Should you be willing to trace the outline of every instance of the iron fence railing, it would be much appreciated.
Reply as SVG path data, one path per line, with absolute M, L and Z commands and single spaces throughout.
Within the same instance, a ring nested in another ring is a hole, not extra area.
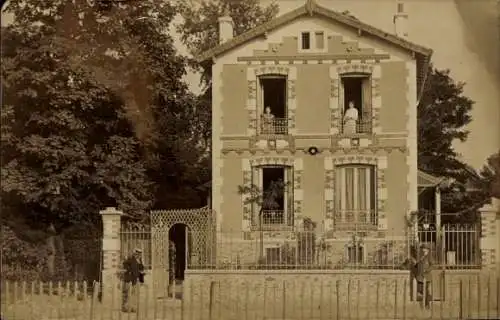
M 149 225 L 128 225 L 124 224 L 120 233 L 121 257 L 122 261 L 134 251 L 132 250 L 138 249 L 142 250 L 142 260 L 145 268 L 150 269 L 152 266 L 152 242 L 151 229 Z
M 204 243 L 201 248 L 188 248 L 188 269 L 293 269 L 313 269 L 322 270 L 355 269 L 401 269 L 406 268 L 404 264 L 408 257 L 408 241 L 404 235 L 389 235 L 385 238 L 377 238 L 373 236 L 367 236 L 362 232 L 350 234 L 346 233 L 342 238 L 326 238 L 322 235 L 314 231 L 292 231 L 282 230 L 264 231 L 238 232 L 216 232 L 213 243 Z M 205 260 L 194 259 L 190 258 L 190 250 L 204 253 Z M 197 232 L 192 230 L 191 235 L 196 238 Z
M 335 225 L 333 231 L 325 232 L 323 227 L 313 231 L 306 229 L 270 229 L 264 223 L 262 229 L 245 232 L 214 232 L 211 237 L 212 241 L 199 243 L 196 248 L 187 248 L 187 269 L 297 269 L 337 270 L 342 269 L 406 269 L 409 257 L 418 255 L 418 246 L 424 242 L 431 247 L 431 259 L 435 268 L 458 269 L 480 268 L 482 264 L 479 239 L 480 231 L 477 226 L 463 226 L 445 225 L 440 233 L 429 230 L 419 230 L 415 232 L 410 228 L 406 230 L 385 230 L 382 234 L 371 225 L 358 225 L 346 224 L 343 230 L 340 225 Z M 190 231 L 189 236 L 196 238 L 202 235 L 206 236 L 206 231 Z
M 286 280 L 261 278 L 249 281 L 244 275 L 236 274 L 223 276 L 228 280 L 187 280 L 172 289 L 173 298 L 169 298 L 168 290 L 154 290 L 151 281 L 146 277 L 146 283 L 135 288 L 137 293 L 132 304 L 136 312 L 132 314 L 122 312 L 122 284 L 113 285 L 101 294 L 101 284 L 96 282 L 92 284 L 78 283 L 43 283 L 9 282 L 2 283 L 1 318 L 30 320 L 47 319 L 61 320 L 72 319 L 105 319 L 109 320 L 128 319 L 154 320 L 159 319 L 198 319 L 202 320 L 247 319 L 337 319 L 496 319 L 500 318 L 500 278 L 492 276 L 455 278 L 445 281 L 446 299 L 432 299 L 429 309 L 424 308 L 422 301 L 412 300 L 410 292 L 415 290 L 407 278 L 385 278 L 381 275 L 371 275 L 369 280 L 352 277 L 348 279 L 328 281 L 323 280 L 313 281 L 298 277 Z
M 475 224 L 470 225 L 462 224 L 445 224 L 439 231 L 434 228 L 425 229 L 421 227 L 418 231 L 418 242 L 430 245 L 432 259 L 435 264 L 451 269 L 455 268 L 459 269 L 468 268 L 477 268 L 481 266 L 480 233 L 479 225 Z

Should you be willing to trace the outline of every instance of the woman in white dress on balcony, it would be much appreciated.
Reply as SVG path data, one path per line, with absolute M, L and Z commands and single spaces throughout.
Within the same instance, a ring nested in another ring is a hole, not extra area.
M 358 111 L 355 107 L 354 102 L 350 100 L 348 109 L 345 112 L 343 120 L 343 133 L 346 134 L 352 134 L 356 133 L 356 125 L 359 118 Z

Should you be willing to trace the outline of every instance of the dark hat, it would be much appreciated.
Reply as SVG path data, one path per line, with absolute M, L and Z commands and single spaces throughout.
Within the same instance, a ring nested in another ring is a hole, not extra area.
M 420 246 L 420 248 L 425 249 L 430 249 L 430 246 L 426 243 L 422 243 Z

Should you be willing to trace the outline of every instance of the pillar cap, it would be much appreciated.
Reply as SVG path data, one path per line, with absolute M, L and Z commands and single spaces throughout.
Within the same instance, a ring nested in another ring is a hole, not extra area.
M 123 212 L 119 210 L 118 210 L 114 207 L 106 207 L 105 209 L 100 211 L 100 214 L 103 215 L 119 215 L 119 216 L 123 215 Z

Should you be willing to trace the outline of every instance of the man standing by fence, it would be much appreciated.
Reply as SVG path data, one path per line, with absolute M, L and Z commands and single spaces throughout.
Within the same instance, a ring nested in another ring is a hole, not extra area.
M 122 312 L 134 312 L 136 311 L 134 307 L 137 306 L 138 293 L 137 292 L 137 286 L 138 282 L 144 282 L 144 266 L 142 262 L 142 250 L 136 248 L 131 255 L 125 260 L 123 264 L 124 270 L 123 278 L 122 295 Z

